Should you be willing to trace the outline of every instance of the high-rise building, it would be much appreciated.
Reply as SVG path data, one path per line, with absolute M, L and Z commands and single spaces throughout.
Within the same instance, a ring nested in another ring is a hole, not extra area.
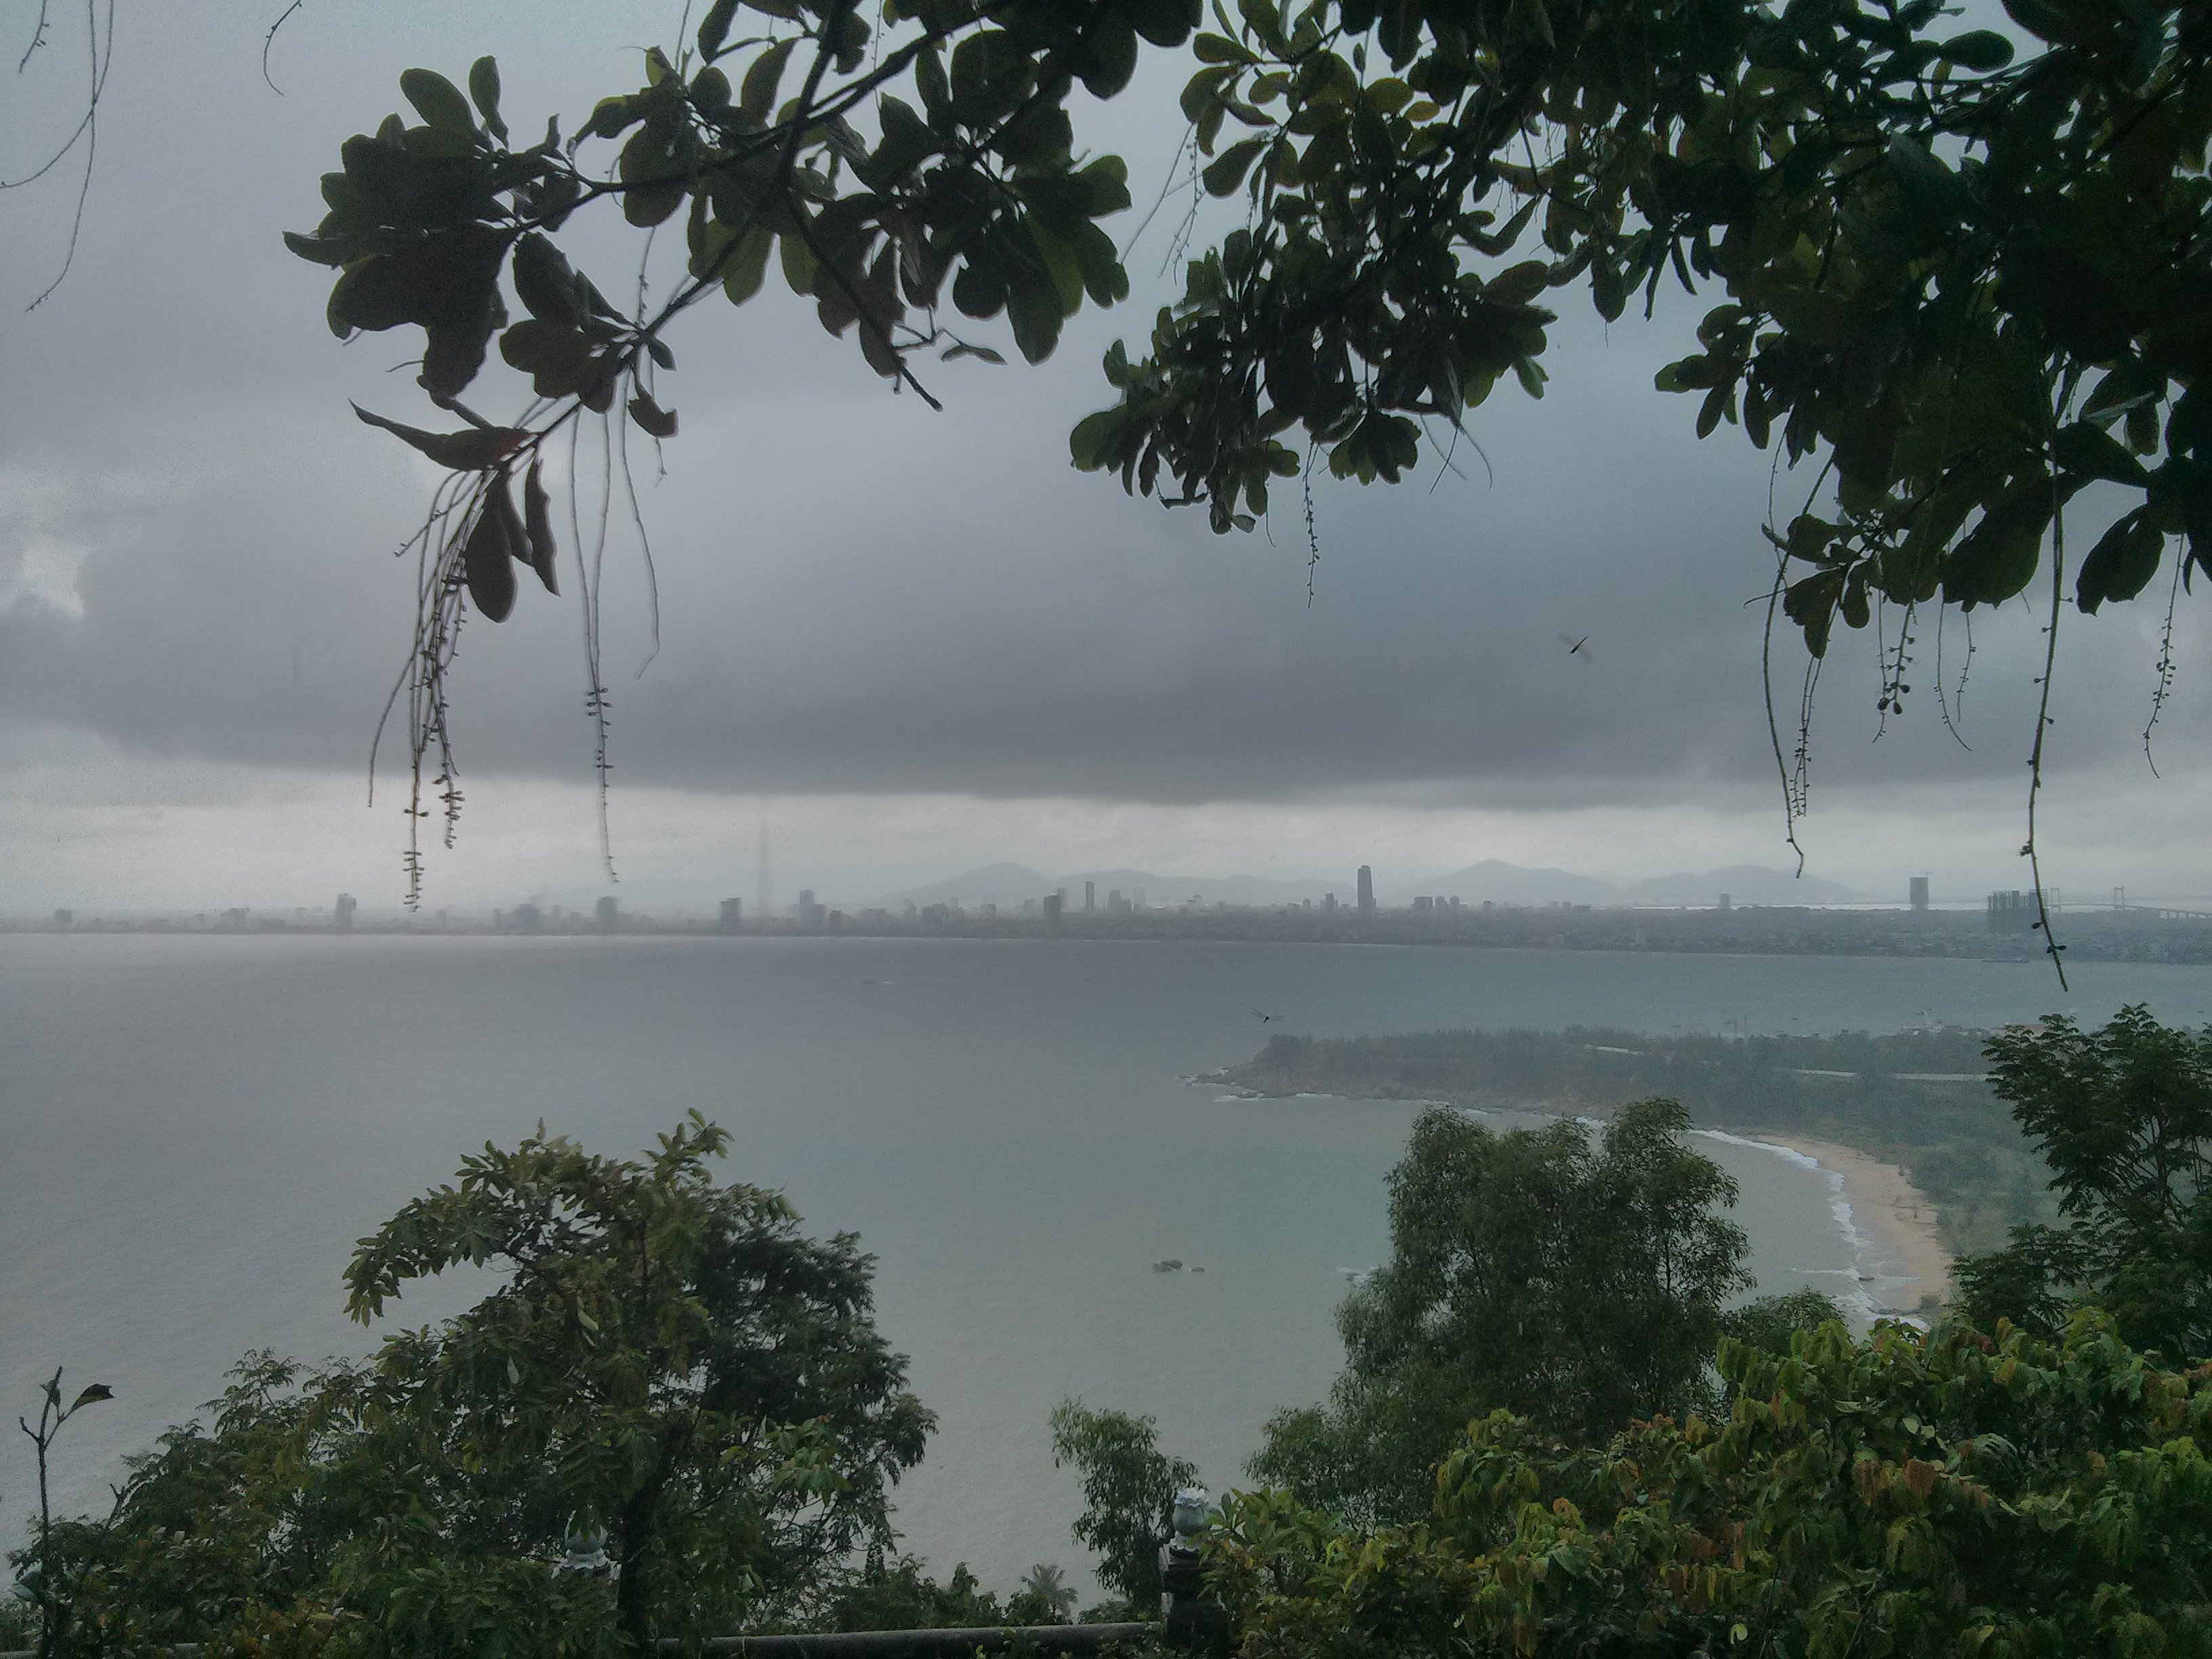
M 342 931 L 352 929 L 358 903 L 353 895 L 340 893 L 337 897 L 332 914 L 331 927 Z
M 617 931 L 620 922 L 618 902 L 612 895 L 601 897 L 597 901 L 595 916 L 597 927 L 600 932 L 611 933 Z
M 1925 912 L 1930 908 L 1929 879 L 1927 876 L 1910 877 L 1908 884 L 1910 908 L 1917 912 Z
M 1719 894 L 1717 908 L 1723 913 L 1732 911 L 1732 899 L 1730 894 L 1725 892 Z
M 1336 896 L 1332 890 L 1325 894 L 1322 907 L 1324 912 L 1333 914 L 1338 908 Z
M 1094 913 L 1096 909 L 1096 890 L 1094 882 L 1086 880 L 1085 884 L 1085 897 L 1084 908 L 1086 915 Z
M 1047 927 L 1055 930 L 1060 927 L 1064 908 L 1065 889 L 1043 896 L 1043 914 Z
M 726 933 L 735 933 L 742 931 L 743 901 L 739 898 L 731 897 L 720 901 L 718 927 L 720 931 Z
M 1365 865 L 1358 867 L 1357 878 L 1358 890 L 1357 906 L 1361 913 L 1372 913 L 1376 908 L 1371 868 Z

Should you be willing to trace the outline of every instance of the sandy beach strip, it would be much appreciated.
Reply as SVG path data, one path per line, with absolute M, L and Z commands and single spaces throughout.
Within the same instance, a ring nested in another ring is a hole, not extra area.
M 1922 1297 L 1931 1293 L 1946 1301 L 1949 1297 L 1951 1256 L 1939 1240 L 1936 1227 L 1936 1206 L 1912 1184 L 1904 1170 L 1858 1149 L 1829 1141 L 1791 1138 L 1785 1143 L 1840 1176 L 1854 1222 L 1883 1260 L 1877 1269 L 1884 1281 L 1904 1281 L 1893 1294 L 1893 1306 L 1909 1313 Z

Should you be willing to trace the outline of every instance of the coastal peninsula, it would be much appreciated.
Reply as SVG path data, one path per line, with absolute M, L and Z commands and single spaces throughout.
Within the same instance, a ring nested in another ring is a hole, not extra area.
M 1840 1176 L 1857 1223 L 1902 1271 L 1940 1298 L 1955 1255 L 2001 1246 L 2014 1224 L 2046 1217 L 2049 1203 L 2040 1163 L 1987 1084 L 1982 1033 L 1954 1029 L 1872 1036 L 1658 1038 L 1624 1030 L 1571 1027 L 1564 1030 L 1437 1031 L 1332 1040 L 1276 1036 L 1250 1060 L 1205 1080 L 1264 1097 L 1318 1094 L 1352 1099 L 1421 1100 L 1481 1109 L 1602 1116 L 1628 1101 L 1661 1094 L 1680 1101 L 1696 1125 L 1795 1148 Z

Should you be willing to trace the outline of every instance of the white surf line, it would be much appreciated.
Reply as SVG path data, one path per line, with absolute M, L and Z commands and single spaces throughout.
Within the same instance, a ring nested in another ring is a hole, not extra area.
M 1852 1283 L 1839 1301 L 1869 1324 L 1885 1314 L 1875 1304 L 1864 1280 L 1886 1280 L 1901 1286 L 1916 1282 L 1911 1276 L 1891 1270 L 1893 1265 L 1878 1254 L 1876 1243 L 1857 1224 L 1841 1171 L 1821 1164 L 1816 1157 L 1784 1143 L 1742 1136 L 1717 1129 L 1693 1128 L 1688 1133 L 1723 1143 L 1765 1151 L 1800 1167 L 1823 1174 L 1829 1189 L 1831 1216 L 1850 1250 L 1852 1267 L 1847 1270 L 1800 1270 L 1810 1276 L 1850 1277 Z

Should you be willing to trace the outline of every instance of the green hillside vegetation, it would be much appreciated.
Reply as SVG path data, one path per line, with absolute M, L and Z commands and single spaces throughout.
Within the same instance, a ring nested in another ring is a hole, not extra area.
M 1830 1036 L 1668 1037 L 1601 1028 L 1571 1027 L 1563 1030 L 1448 1030 L 1353 1038 L 1273 1037 L 1252 1060 L 1211 1079 L 1267 1096 L 1322 1094 L 1358 1098 L 1427 1100 L 1487 1109 L 1606 1115 L 1630 1101 L 1659 1095 L 1681 1102 L 1696 1126 L 1761 1134 L 1832 1139 L 1900 1165 L 1938 1207 L 1938 1229 L 1945 1246 L 1960 1255 L 1997 1248 L 2013 1226 L 2055 1216 L 2044 1165 L 1987 1081 L 1983 1034 L 1952 1030 L 1880 1036 L 1853 1031 Z
M 1238 1659 L 1847 1656 L 2212 1656 L 2212 1033 L 2167 1030 L 2137 1006 L 2094 1031 L 2058 1018 L 1990 1039 L 1989 1084 L 2047 1164 L 2060 1221 L 2015 1227 L 2004 1248 L 1960 1261 L 1961 1300 L 1929 1330 L 1889 1322 L 1858 1337 L 1817 1294 L 1729 1306 L 1747 1279 L 1732 1180 L 1698 1148 L 1681 1103 L 1642 1097 L 1606 1119 L 1496 1128 L 1439 1106 L 1423 1115 L 1389 1184 L 1391 1257 L 1339 1310 L 1347 1363 L 1325 1402 L 1278 1413 L 1249 1470 L 1261 1489 L 1225 1494 L 1205 1520 L 1178 1499 L 1197 1469 L 1159 1445 L 1153 1418 L 1068 1401 L 1051 1418 L 1053 1455 L 1079 1475 L 1085 1508 L 1073 1524 L 1111 1598 L 1083 1617 L 1152 1620 L 1189 1592 L 1159 1553 L 1179 1524 Z M 113 1392 L 47 1382 L 35 1429 L 40 1500 L 0 1633 L 46 1659 L 104 1659 L 197 1643 L 206 1659 L 620 1659 L 745 1633 L 1019 1623 L 1024 1652 L 1050 1654 L 1076 1598 L 1046 1563 L 1003 1601 L 957 1564 L 944 1583 L 898 1548 L 890 1496 L 933 1426 L 873 1322 L 873 1262 L 851 1235 L 810 1238 L 780 1194 L 710 1172 L 728 1136 L 696 1115 L 637 1159 L 606 1158 L 543 1131 L 509 1151 L 489 1146 L 360 1243 L 346 1276 L 349 1306 L 368 1322 L 406 1289 L 464 1262 L 503 1270 L 483 1300 L 431 1328 L 392 1332 L 371 1359 L 313 1367 L 252 1354 L 214 1411 L 133 1461 L 106 1519 L 52 1516 L 46 1474 L 57 1434 Z M 1848 1046 L 1782 1045 L 1782 1060 L 1834 1056 Z M 1546 1039 L 1498 1039 L 1522 1068 Z

